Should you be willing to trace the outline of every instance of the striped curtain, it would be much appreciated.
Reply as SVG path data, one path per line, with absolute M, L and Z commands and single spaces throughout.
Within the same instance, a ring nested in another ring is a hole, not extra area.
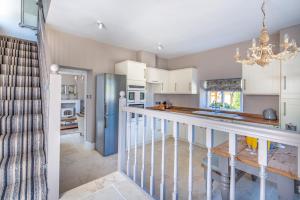
M 207 80 L 205 86 L 206 84 L 205 89 L 208 91 L 241 91 L 241 78 L 232 78 L 230 79 L 223 79 Z

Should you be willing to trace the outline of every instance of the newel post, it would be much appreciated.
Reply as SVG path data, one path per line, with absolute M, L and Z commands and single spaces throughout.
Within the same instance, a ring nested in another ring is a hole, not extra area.
M 60 164 L 59 166 L 60 154 L 60 120 L 61 98 L 61 76 L 62 75 L 58 74 L 59 66 L 57 65 L 51 65 L 51 73 L 49 77 L 49 86 L 48 91 L 49 89 L 48 104 L 48 116 L 45 117 L 47 121 L 48 125 L 47 136 L 47 178 L 48 176 L 47 182 L 49 191 L 48 192 L 48 199 L 59 199 L 59 172 Z
M 119 110 L 118 129 L 118 169 L 121 173 L 122 172 L 125 170 L 124 166 L 125 168 L 126 149 L 126 134 L 127 126 L 126 124 L 127 116 L 125 111 L 123 111 L 123 108 L 126 107 L 126 103 L 125 92 L 123 91 L 120 92 L 119 105 Z

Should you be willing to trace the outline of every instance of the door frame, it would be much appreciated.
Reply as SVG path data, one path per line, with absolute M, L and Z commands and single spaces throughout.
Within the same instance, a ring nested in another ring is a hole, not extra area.
M 61 67 L 59 71 L 60 74 L 65 75 L 71 75 L 84 76 L 84 105 L 85 109 L 84 120 L 84 134 L 83 132 L 84 138 L 84 142 L 88 141 L 87 140 L 87 107 L 86 108 L 87 104 L 87 77 L 88 71 L 83 69 L 77 69 L 65 67 Z

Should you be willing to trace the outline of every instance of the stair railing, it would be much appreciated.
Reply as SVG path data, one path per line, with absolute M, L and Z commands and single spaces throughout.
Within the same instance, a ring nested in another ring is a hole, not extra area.
M 225 132 L 229 134 L 229 141 L 230 167 L 231 174 L 230 183 L 230 199 L 234 200 L 236 195 L 235 177 L 237 149 L 237 136 L 246 136 L 258 138 L 258 162 L 260 170 L 260 200 L 265 200 L 266 196 L 266 172 L 268 152 L 268 141 L 294 146 L 298 148 L 298 165 L 297 169 L 298 173 L 298 177 L 300 177 L 300 134 L 290 132 L 273 128 L 274 129 L 251 125 L 247 125 L 215 120 L 207 118 L 203 118 L 191 115 L 175 114 L 177 113 L 159 111 L 126 106 L 125 92 L 121 92 L 119 103 L 119 124 L 118 135 L 119 133 L 118 167 L 119 171 L 123 173 L 135 181 L 138 186 L 145 190 L 145 181 L 147 178 L 150 182 L 149 192 L 153 197 L 155 192 L 157 194 L 154 190 L 155 186 L 154 178 L 155 154 L 156 145 L 155 140 L 155 135 L 157 135 L 157 121 L 160 120 L 161 144 L 162 152 L 161 172 L 159 192 L 159 196 L 161 200 L 165 199 L 166 191 L 165 178 L 165 154 L 166 122 L 173 123 L 172 134 L 174 140 L 173 183 L 172 200 L 178 200 L 178 155 L 179 125 L 184 123 L 188 127 L 187 131 L 189 150 L 188 184 L 187 186 L 188 196 L 183 198 L 191 200 L 193 191 L 193 162 L 202 162 L 193 160 L 193 146 L 195 135 L 195 127 L 200 127 L 205 128 L 207 155 L 206 192 L 206 200 L 212 200 L 212 159 L 213 137 L 213 130 Z M 145 150 L 147 129 L 150 125 L 150 130 L 151 138 L 150 176 L 146 178 L 145 167 Z M 141 148 L 141 164 L 139 172 L 137 165 L 138 161 L 137 148 Z M 139 115 L 143 116 L 143 121 L 138 118 L 132 118 L 131 114 Z M 137 176 L 140 176 L 140 182 L 137 182 Z

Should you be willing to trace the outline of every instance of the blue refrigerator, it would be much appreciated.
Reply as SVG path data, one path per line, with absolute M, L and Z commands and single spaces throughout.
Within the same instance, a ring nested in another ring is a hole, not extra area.
M 96 80 L 96 150 L 104 156 L 108 156 L 117 153 L 118 149 L 118 125 L 119 103 L 120 91 L 126 91 L 126 76 L 122 75 L 110 74 L 106 73 L 104 74 L 97 75 Z

